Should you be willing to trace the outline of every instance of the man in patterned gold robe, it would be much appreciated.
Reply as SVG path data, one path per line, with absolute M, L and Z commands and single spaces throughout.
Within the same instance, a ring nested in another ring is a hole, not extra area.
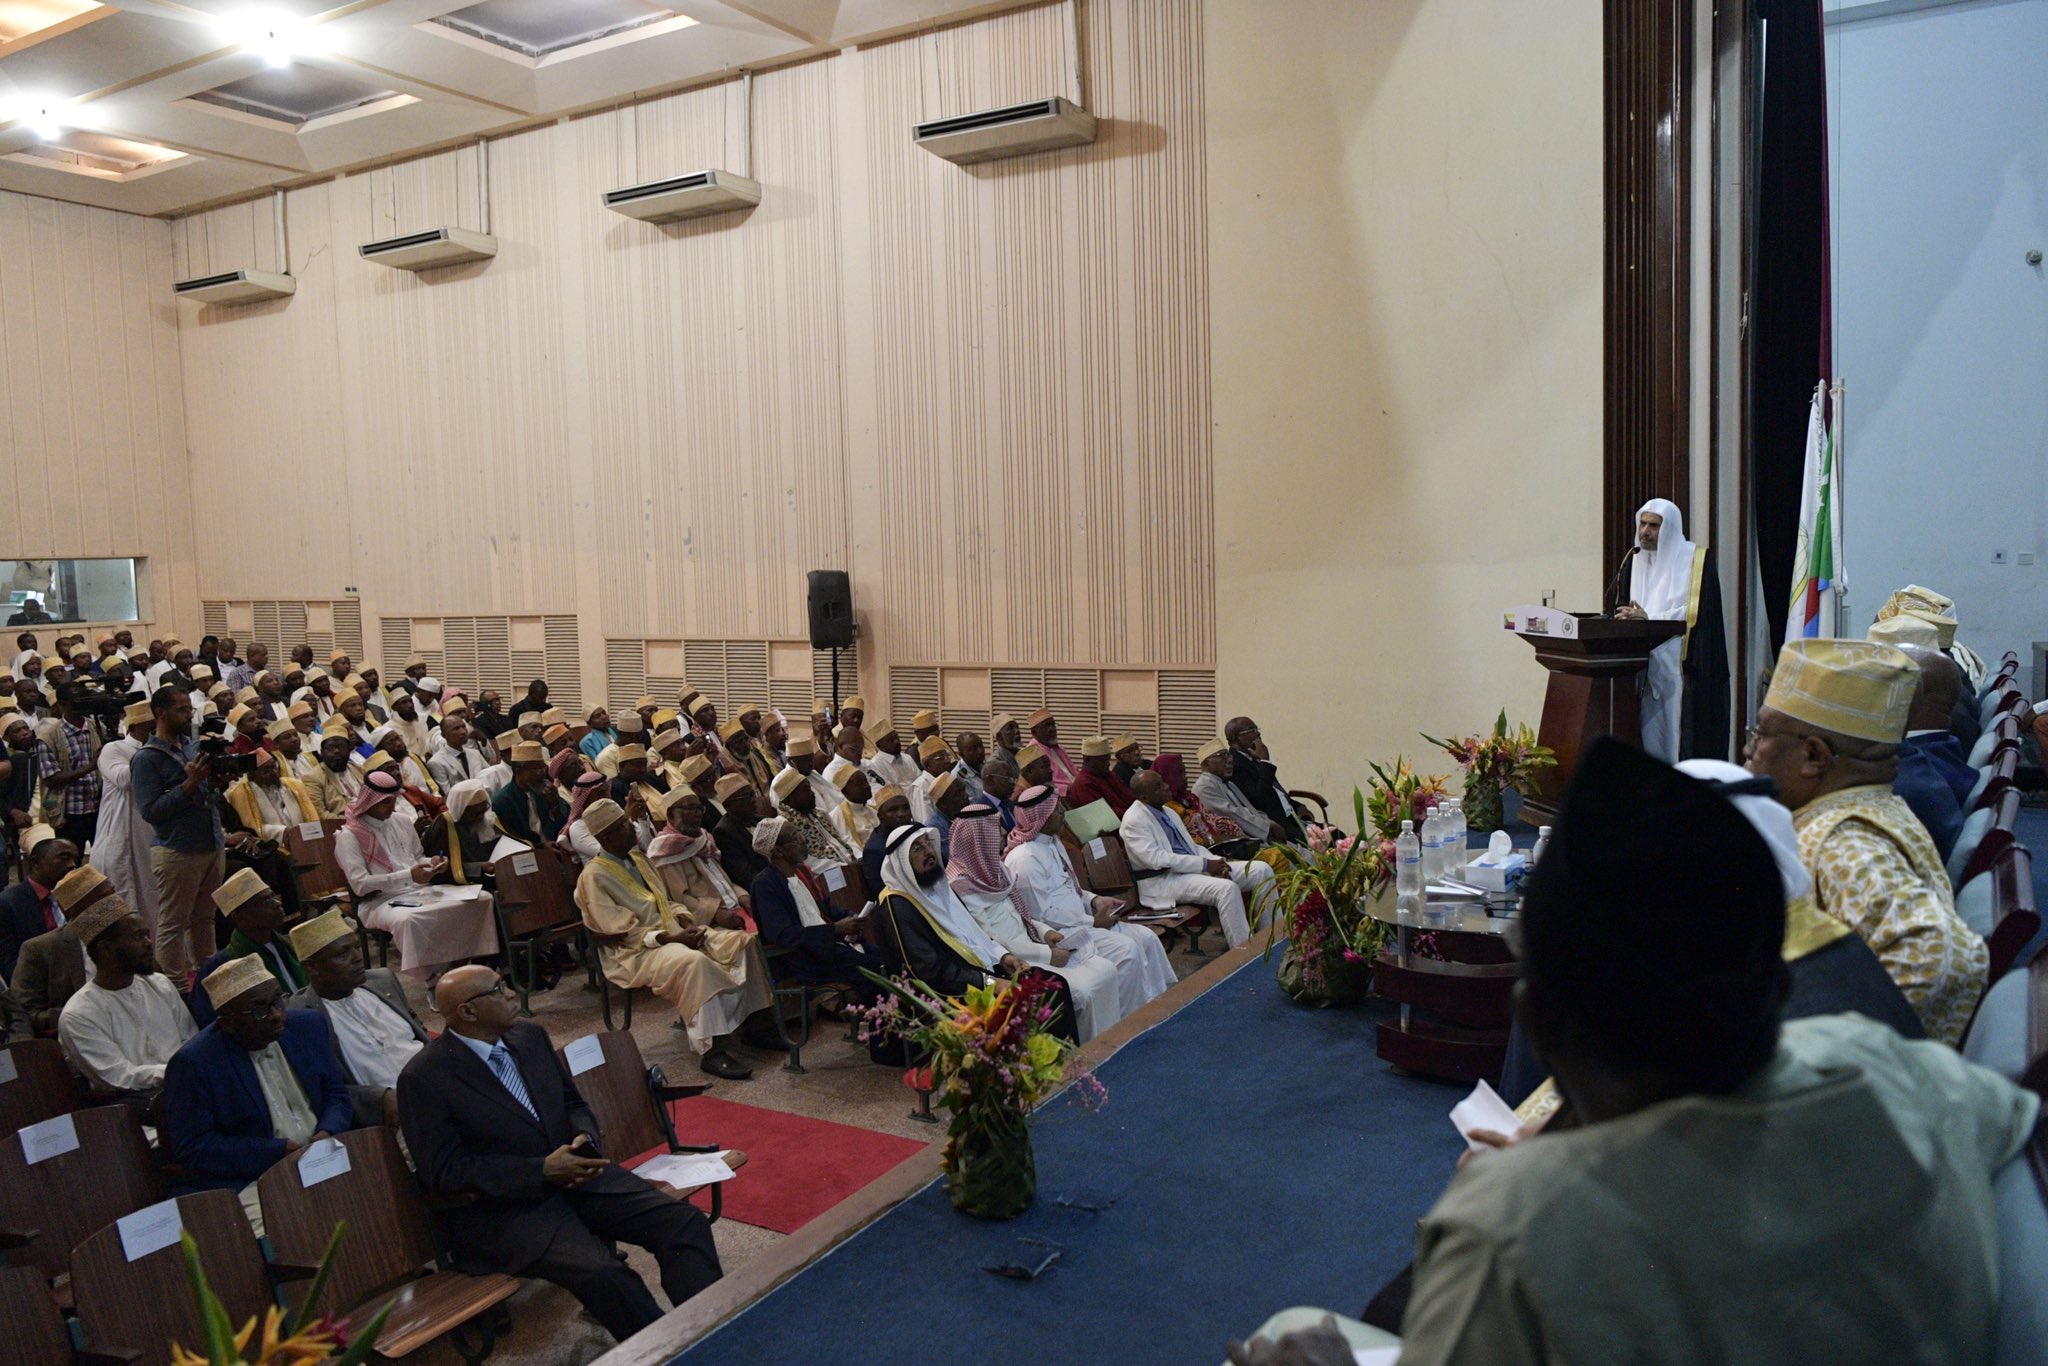
M 1794 811 L 1802 860 L 1812 875 L 1820 911 L 1846 924 L 1868 943 L 1919 1015 L 1930 1038 L 1957 1044 L 1984 988 L 1988 966 L 1987 946 L 1955 913 L 1951 887 L 1930 835 L 1891 787 L 1919 672 L 1909 657 L 1889 645 L 1867 641 L 1812 639 L 1790 642 L 1781 653 L 1771 686 L 1744 751 L 1748 770 L 1777 780 L 1780 799 Z

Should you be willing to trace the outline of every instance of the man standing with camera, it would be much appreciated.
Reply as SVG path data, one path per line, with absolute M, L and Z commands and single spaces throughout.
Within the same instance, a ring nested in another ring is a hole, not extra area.
M 135 807 L 155 832 L 150 863 L 160 905 L 155 944 L 158 967 L 184 992 L 190 991 L 194 967 L 212 956 L 216 949 L 212 895 L 224 878 L 226 840 L 218 807 L 220 795 L 213 778 L 213 759 L 200 751 L 192 733 L 193 705 L 188 691 L 174 684 L 158 688 L 149 699 L 157 730 L 134 757 L 131 768 Z M 239 844 L 254 845 L 253 837 L 241 832 L 234 837 Z

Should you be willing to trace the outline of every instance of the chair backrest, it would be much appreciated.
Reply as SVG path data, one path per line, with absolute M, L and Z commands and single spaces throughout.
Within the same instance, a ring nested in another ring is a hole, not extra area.
M 334 834 L 343 826 L 340 820 L 324 820 L 319 823 L 321 832 L 318 838 L 309 838 L 307 830 L 299 825 L 288 826 L 285 831 L 286 844 L 301 897 L 314 899 L 348 893 L 347 881 L 336 856 Z
M 8 1337 L 8 1359 L 16 1366 L 72 1366 L 73 1352 L 68 1330 L 39 1271 L 25 1266 L 0 1266 L 0 1322 L 5 1324 Z
M 38 1230 L 38 1235 L 15 1257 L 53 1279 L 68 1270 L 72 1246 L 112 1221 L 161 1200 L 163 1190 L 143 1136 L 139 1112 L 126 1105 L 89 1106 L 68 1114 L 79 1144 L 76 1148 L 29 1164 L 19 1133 L 0 1138 L 0 1223 L 10 1228 Z
M 1979 735 L 1966 760 L 1971 768 L 1982 770 L 1989 766 L 1995 750 L 2001 742 L 1997 730 L 1988 728 Z
M 169 1366 L 172 1344 L 203 1353 L 204 1330 L 195 1292 L 178 1242 L 131 1261 L 126 1257 L 119 1225 L 110 1223 L 79 1243 L 71 1255 L 73 1296 L 87 1348 L 136 1351 L 138 1366 Z M 237 1331 L 252 1317 L 260 1318 L 273 1301 L 261 1251 L 236 1193 L 217 1189 L 181 1197 L 176 1202 L 182 1226 L 193 1238 L 209 1283 Z
M 2034 887 L 2031 851 L 2014 843 L 2005 850 L 1987 873 L 1993 884 L 1993 928 L 1986 941 L 1989 952 L 1988 982 L 1995 984 L 2013 968 L 2024 949 L 2032 942 L 2042 925 Z M 2043 1003 L 2044 1031 L 2048 1031 L 2048 1003 Z M 2044 1051 L 2048 1051 L 2048 1032 L 2043 1035 Z
M 841 874 L 838 887 L 833 885 L 835 879 L 828 873 L 821 879 L 827 890 L 827 902 L 835 909 L 845 913 L 858 913 L 869 899 L 871 894 L 865 883 L 863 872 L 859 862 L 841 865 L 837 871 Z
M 1957 917 L 1980 937 L 1988 939 L 1996 922 L 1995 888 L 1993 873 L 1988 871 L 1972 877 L 1956 890 L 1954 899 Z
M 668 1140 L 648 1085 L 647 1067 L 631 1032 L 612 1031 L 586 1036 L 596 1041 L 603 1060 L 571 1078 L 598 1121 L 604 1154 L 615 1161 L 624 1161 L 655 1148 L 667 1148 Z M 581 1039 L 556 1050 L 565 1070 L 572 1069 L 569 1052 L 572 1047 L 587 1047 Z
M 28 1039 L 6 1046 L 4 1053 L 12 1078 L 0 1083 L 0 1135 L 6 1135 L 28 1125 L 71 1111 L 77 1099 L 77 1086 L 57 1041 L 49 1039 Z
M 1980 776 L 1972 791 L 1970 800 L 1965 808 L 1971 811 L 1990 806 L 2015 786 L 2020 759 L 2019 747 L 2015 746 L 2001 751 L 1987 768 L 1979 771 Z
M 318 1311 L 345 1313 L 373 1296 L 420 1275 L 436 1251 L 422 1196 L 389 1128 L 376 1126 L 348 1131 L 335 1137 L 347 1152 L 348 1170 L 306 1186 L 300 1162 L 321 1157 L 309 1148 L 288 1155 L 264 1173 L 256 1183 L 267 1235 L 278 1262 L 309 1267 L 317 1265 L 338 1222 L 347 1222 Z M 296 1303 L 307 1285 L 303 1280 L 286 1283 L 286 1294 Z
M 541 846 L 529 850 L 533 860 L 531 872 L 520 872 L 514 865 L 524 865 L 523 855 L 499 860 L 494 864 L 496 892 L 502 914 L 505 935 L 518 939 L 571 923 L 580 923 L 580 913 L 563 883 L 561 858 L 552 848 Z
M 1968 866 L 1989 829 L 1995 816 L 1993 811 L 1987 808 L 1974 811 L 1967 816 L 1947 861 L 1946 868 L 1953 886 L 1960 887 L 1965 880 L 1964 869 Z
M 1132 891 L 1136 884 L 1120 835 L 1111 831 L 1079 845 L 1080 878 L 1089 890 L 1100 895 L 1116 895 Z
M 1991 830 L 2011 833 L 2015 831 L 2021 800 L 2021 793 L 2015 789 L 2003 793 L 1991 807 L 1994 813 Z
M 2005 708 L 2016 691 L 2011 685 L 2009 680 L 2001 684 L 1994 680 L 1994 684 L 1987 688 L 1980 701 L 1979 718 L 1981 723 L 1988 727 L 1993 717 Z

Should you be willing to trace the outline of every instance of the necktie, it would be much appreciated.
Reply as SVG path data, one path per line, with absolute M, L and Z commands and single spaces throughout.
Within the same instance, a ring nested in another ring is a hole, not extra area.
M 1155 817 L 1166 835 L 1170 845 L 1176 854 L 1191 855 L 1196 852 L 1180 833 L 1175 823 L 1163 809 L 1154 808 Z
M 486 1056 L 487 1064 L 514 1099 L 535 1119 L 539 1118 L 510 1051 L 500 1042 L 494 1046 Z
M 39 900 L 43 916 L 45 931 L 53 931 L 60 925 L 55 912 L 54 893 L 44 896 Z

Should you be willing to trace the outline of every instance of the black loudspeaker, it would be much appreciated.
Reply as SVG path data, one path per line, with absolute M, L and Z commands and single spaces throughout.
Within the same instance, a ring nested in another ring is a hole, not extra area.
M 810 642 L 813 649 L 846 649 L 854 645 L 853 616 L 848 573 L 835 570 L 813 570 L 808 573 L 808 606 Z

